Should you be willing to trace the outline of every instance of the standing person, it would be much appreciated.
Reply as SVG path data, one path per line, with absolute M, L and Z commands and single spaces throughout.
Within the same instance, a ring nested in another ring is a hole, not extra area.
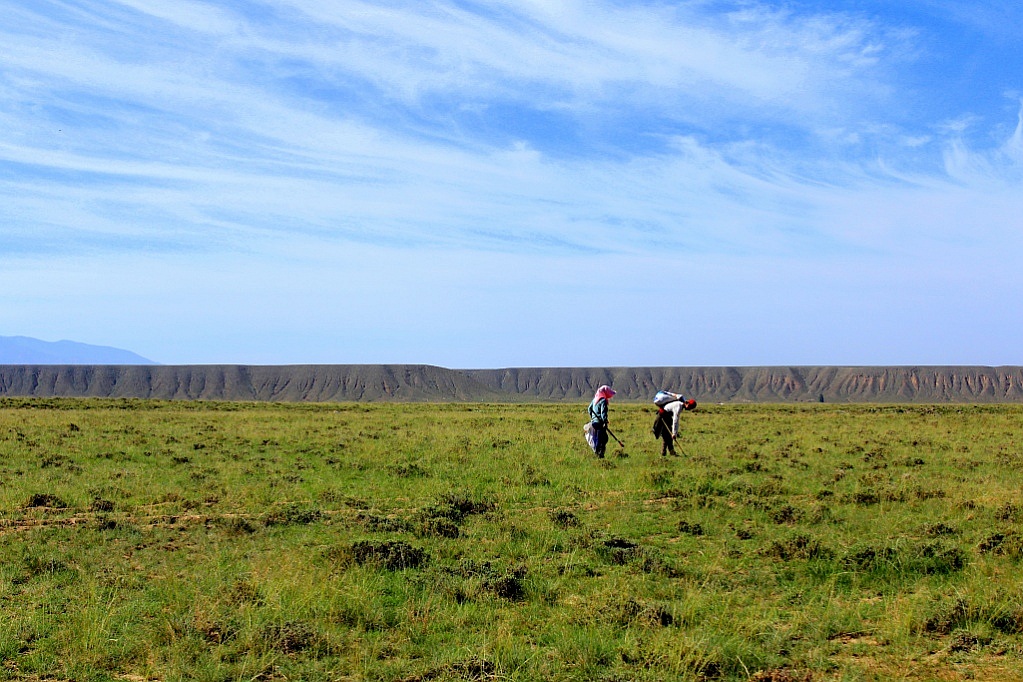
M 660 391 L 655 395 L 654 402 L 658 409 L 658 413 L 653 426 L 653 434 L 662 439 L 661 457 L 668 455 L 677 456 L 674 446 L 674 442 L 677 437 L 680 423 L 680 415 L 682 411 L 695 409 L 697 404 L 695 400 L 687 400 L 682 394 L 664 391 Z
M 616 393 L 609 385 L 603 385 L 598 388 L 588 409 L 591 420 L 591 424 L 596 437 L 594 449 L 595 454 L 600 458 L 604 457 L 608 436 L 608 402 Z

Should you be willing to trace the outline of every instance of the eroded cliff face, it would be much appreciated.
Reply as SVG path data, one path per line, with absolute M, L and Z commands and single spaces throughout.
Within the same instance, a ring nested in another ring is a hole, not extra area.
M 471 370 L 466 373 L 494 389 L 517 394 L 523 398 L 547 400 L 589 400 L 596 386 L 607 382 L 618 391 L 618 399 L 646 400 L 661 388 L 679 391 L 698 400 L 714 402 L 904 402 L 930 403 L 953 402 L 1023 402 L 1023 368 L 1015 367 L 828 367 L 659 368 L 559 369 L 554 368 L 505 370 Z
M 427 365 L 305 365 L 271 366 L 206 365 L 200 366 L 110 366 L 10 365 L 0 367 L 0 396 L 141 398 L 150 399 L 306 402 L 359 401 L 495 401 L 506 397 L 476 382 L 462 373 Z
M 703 402 L 845 402 L 968 403 L 1023 402 L 1023 367 L 790 367 L 524 368 L 481 370 L 455 370 L 427 365 L 296 365 L 282 366 L 0 365 L 0 397 L 83 397 L 296 402 L 383 401 L 549 402 L 588 401 L 601 383 L 613 385 L 621 401 L 647 401 L 660 388 L 678 391 Z

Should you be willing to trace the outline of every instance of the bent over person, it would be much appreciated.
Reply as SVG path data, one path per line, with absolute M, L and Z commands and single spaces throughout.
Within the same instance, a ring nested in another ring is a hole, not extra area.
M 594 453 L 599 457 L 604 457 L 608 436 L 608 402 L 616 393 L 609 385 L 603 385 L 598 388 L 588 409 L 595 438 Z
M 661 391 L 654 397 L 654 402 L 658 409 L 658 413 L 653 426 L 653 432 L 656 437 L 660 437 L 662 441 L 661 457 L 668 455 L 677 456 L 674 446 L 674 442 L 677 437 L 680 423 L 680 415 L 682 411 L 695 409 L 697 404 L 695 400 L 687 400 L 682 394 Z

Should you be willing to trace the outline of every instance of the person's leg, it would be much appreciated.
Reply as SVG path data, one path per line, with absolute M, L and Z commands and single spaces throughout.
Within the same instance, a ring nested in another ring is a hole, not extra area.
M 595 454 L 599 457 L 604 457 L 607 443 L 608 441 L 608 435 L 606 429 L 602 427 L 597 427 L 597 448 Z
M 661 422 L 660 427 L 660 433 L 662 441 L 661 456 L 665 456 L 669 451 L 673 454 L 672 440 L 670 432 L 670 416 L 663 412 L 660 417 Z

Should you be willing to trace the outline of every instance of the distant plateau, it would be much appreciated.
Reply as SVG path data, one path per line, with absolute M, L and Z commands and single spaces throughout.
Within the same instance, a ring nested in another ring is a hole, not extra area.
M 308 402 L 588 402 L 599 384 L 609 384 L 617 390 L 617 401 L 644 402 L 661 388 L 680 392 L 703 403 L 806 402 L 847 403 L 1023 403 L 1023 367 L 948 366 L 892 367 L 861 366 L 536 368 L 481 369 L 450 369 L 429 365 L 227 365 L 37 364 L 0 364 L 0 397 L 55 397 L 128 398 L 180 400 Z

